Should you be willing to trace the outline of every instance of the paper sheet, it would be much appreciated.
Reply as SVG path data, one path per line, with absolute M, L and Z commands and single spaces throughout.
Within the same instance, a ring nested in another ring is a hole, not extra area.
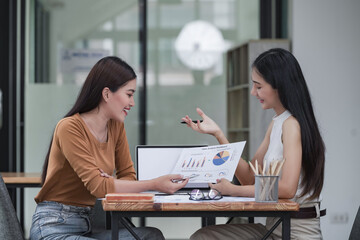
M 204 200 L 198 201 L 190 200 L 188 194 L 183 194 L 179 195 L 156 195 L 154 198 L 154 202 L 159 203 L 192 203 L 211 202 L 242 202 L 255 201 L 255 199 L 253 198 L 240 197 L 236 197 L 224 196 L 222 199 L 218 200 L 208 200 L 202 201 Z
M 172 172 L 174 174 L 181 174 L 186 177 L 190 177 L 189 183 L 215 183 L 217 179 L 225 178 L 230 181 L 232 181 L 234 174 L 246 142 L 242 140 L 242 142 L 204 147 L 183 149 L 179 158 Z

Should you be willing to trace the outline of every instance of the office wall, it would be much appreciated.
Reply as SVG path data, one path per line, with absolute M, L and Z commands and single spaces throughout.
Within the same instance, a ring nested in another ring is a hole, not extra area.
M 299 61 L 305 74 L 312 97 L 315 111 L 327 149 L 326 156 L 325 185 L 323 191 L 323 207 L 327 208 L 327 216 L 321 219 L 324 239 L 348 239 L 355 215 L 360 203 L 360 193 L 358 184 L 360 180 L 359 174 L 360 166 L 359 156 L 360 152 L 360 109 L 358 105 L 360 98 L 359 92 L 360 84 L 358 70 L 360 66 L 360 29 L 357 25 L 360 21 L 360 1 L 354 0 L 345 0 L 341 1 L 333 0 L 293 0 L 292 5 L 292 34 L 293 52 Z

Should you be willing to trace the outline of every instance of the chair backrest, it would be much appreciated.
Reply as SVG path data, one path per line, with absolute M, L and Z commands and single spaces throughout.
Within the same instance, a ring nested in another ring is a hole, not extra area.
M 106 230 L 107 228 L 107 224 L 106 219 L 107 221 L 106 212 L 103 210 L 101 200 L 99 199 L 97 199 L 92 211 L 90 215 L 90 219 L 93 233 L 102 232 Z
M 22 230 L 18 219 L 13 205 L 9 195 L 8 191 L 1 175 L 0 173 L 0 239 L 3 240 L 23 240 L 24 238 L 23 232 Z
M 360 206 L 359 208 L 353 224 L 351 232 L 349 238 L 349 240 L 358 240 L 360 237 Z

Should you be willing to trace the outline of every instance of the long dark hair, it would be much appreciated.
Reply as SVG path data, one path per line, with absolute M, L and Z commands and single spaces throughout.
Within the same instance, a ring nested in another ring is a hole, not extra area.
M 89 111 L 95 108 L 99 105 L 102 98 L 102 90 L 107 86 L 112 92 L 116 92 L 119 88 L 127 83 L 127 82 L 136 78 L 136 75 L 133 69 L 124 61 L 117 57 L 110 56 L 101 59 L 96 63 L 90 71 L 84 83 L 76 101 L 74 105 L 68 113 L 63 117 L 68 117 L 73 115 L 77 113 L 84 113 Z M 42 184 L 44 183 L 46 178 L 48 165 L 52 142 L 52 139 L 51 139 L 49 148 L 43 165 L 42 176 Z
M 303 187 L 302 197 L 308 192 L 310 195 L 309 199 L 315 199 L 319 196 L 323 187 L 325 158 L 325 146 L 319 130 L 317 122 L 314 115 L 311 99 L 306 82 L 299 64 L 295 57 L 289 51 L 279 48 L 275 48 L 267 51 L 259 55 L 254 62 L 252 66 L 254 70 L 258 72 L 264 79 L 267 82 L 271 85 L 273 89 L 277 89 L 280 100 L 283 106 L 296 118 L 300 125 L 301 131 L 302 155 L 302 166 L 303 176 L 301 184 Z

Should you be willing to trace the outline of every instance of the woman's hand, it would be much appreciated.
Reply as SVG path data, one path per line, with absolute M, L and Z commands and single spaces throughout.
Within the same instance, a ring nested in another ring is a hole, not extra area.
M 182 188 L 188 183 L 189 179 L 184 179 L 182 175 L 178 174 L 168 174 L 170 175 L 166 175 L 153 179 L 154 183 L 154 190 L 166 193 L 172 194 L 176 192 L 178 190 Z
M 215 184 L 209 184 L 210 188 L 214 189 L 221 193 L 222 196 L 228 195 L 232 196 L 235 185 L 234 186 L 231 182 L 224 178 L 220 179 L 217 179 L 217 183 Z
M 197 123 L 192 122 L 192 119 L 187 115 L 183 118 L 181 119 L 186 122 L 188 127 L 191 127 L 193 130 L 198 132 L 201 133 L 213 135 L 220 134 L 218 133 L 222 132 L 218 125 L 210 118 L 199 108 L 196 109 L 196 110 L 203 120 L 203 121 L 201 124 L 199 120 Z
M 101 176 L 107 178 L 112 178 L 114 177 L 109 175 L 100 168 L 98 168 L 99 171 Z
M 197 123 L 192 122 L 192 119 L 187 115 L 183 118 L 181 119 L 186 122 L 187 126 L 200 133 L 213 135 L 217 139 L 220 144 L 225 144 L 229 143 L 219 126 L 210 118 L 199 108 L 196 108 L 197 112 L 201 117 L 204 120 L 201 124 L 199 120 Z

